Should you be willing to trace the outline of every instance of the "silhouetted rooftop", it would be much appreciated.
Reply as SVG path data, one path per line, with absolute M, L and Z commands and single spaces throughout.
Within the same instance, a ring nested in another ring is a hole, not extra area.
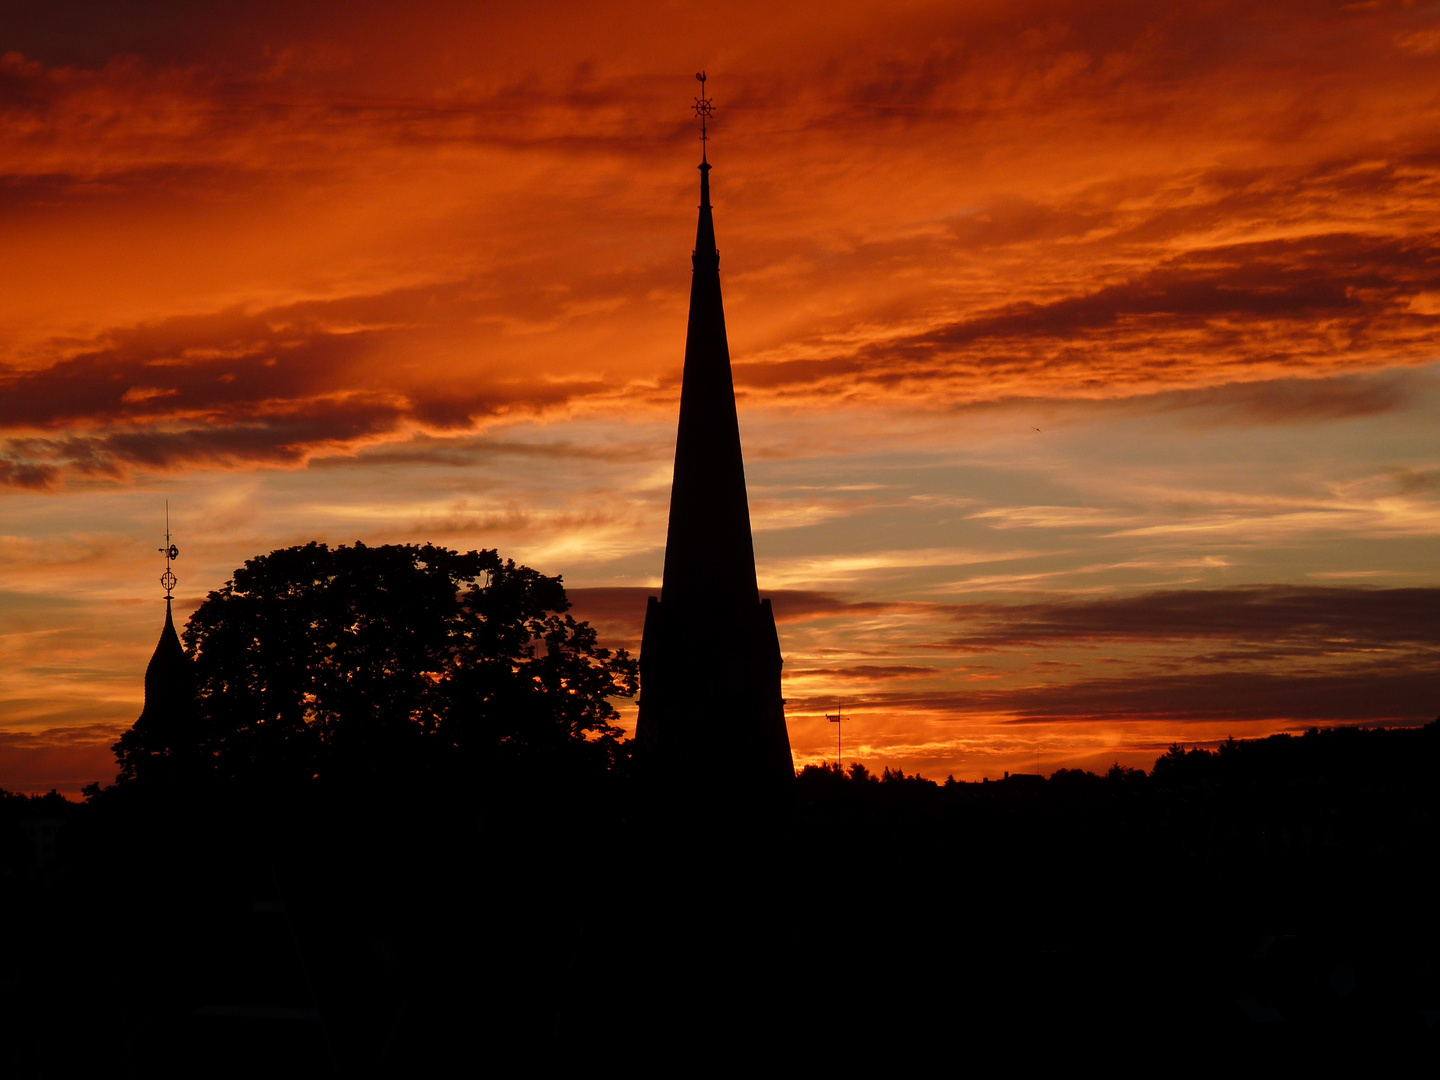
M 145 714 L 153 714 L 159 710 L 169 711 L 188 705 L 192 688 L 192 671 L 190 661 L 179 639 L 173 620 L 171 599 L 167 597 L 165 621 L 160 636 L 145 673 Z

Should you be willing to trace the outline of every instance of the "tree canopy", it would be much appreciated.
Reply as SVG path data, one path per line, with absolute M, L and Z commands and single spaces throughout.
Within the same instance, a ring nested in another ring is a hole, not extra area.
M 461 553 L 431 545 L 339 546 L 311 543 L 249 560 L 193 613 L 182 635 L 195 670 L 194 723 L 186 729 L 191 746 L 148 747 L 133 729 L 115 746 L 123 779 L 142 779 L 150 763 L 169 755 L 199 762 L 198 769 L 236 780 L 288 784 L 326 776 L 383 779 L 443 764 L 489 769 L 509 762 L 613 764 L 623 734 L 611 699 L 635 694 L 638 670 L 631 656 L 599 647 L 594 628 L 570 616 L 562 580 L 500 558 L 494 549 Z

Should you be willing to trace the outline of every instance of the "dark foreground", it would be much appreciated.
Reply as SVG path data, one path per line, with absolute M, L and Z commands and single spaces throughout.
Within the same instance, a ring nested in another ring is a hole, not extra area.
M 1440 950 L 1435 874 L 1440 727 L 1412 731 L 1323 733 L 1217 755 L 1172 757 L 1152 774 L 1067 774 L 968 786 L 806 772 L 791 805 L 751 814 L 708 798 L 703 812 L 660 811 L 615 777 L 491 787 L 463 798 L 416 791 L 309 793 L 305 798 L 106 792 L 84 807 L 48 807 L 62 827 L 55 860 L 36 862 L 19 825 L 45 807 L 6 802 L 5 953 L 0 973 L 5 1075 L 446 1075 L 606 1064 L 688 1073 L 723 1063 L 883 1063 L 893 1070 L 1050 1058 L 1170 1072 L 1197 1058 L 1244 1060 L 1356 1049 L 1369 1059 L 1417 1052 L 1432 1060 L 1440 1037 Z

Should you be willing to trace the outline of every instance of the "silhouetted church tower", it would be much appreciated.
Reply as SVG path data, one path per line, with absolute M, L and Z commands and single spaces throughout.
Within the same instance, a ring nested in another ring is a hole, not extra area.
M 122 778 L 134 778 L 137 774 L 152 776 L 176 772 L 184 763 L 176 758 L 186 756 L 182 748 L 194 745 L 195 681 L 194 668 L 180 641 L 173 621 L 172 594 L 177 580 L 170 565 L 179 552 L 170 535 L 167 504 L 166 542 L 160 550 L 166 558 L 166 569 L 160 580 L 166 591 L 166 612 L 164 625 L 144 676 L 145 699 L 141 714 L 116 745 L 117 752 L 122 752 Z
M 723 775 L 727 785 L 754 790 L 779 789 L 793 780 L 794 771 L 781 694 L 782 659 L 770 600 L 759 598 L 740 438 L 722 301 L 710 195 L 705 123 L 713 107 L 703 91 L 694 108 L 702 120 L 701 200 L 695 248 L 681 400 L 661 596 L 648 601 L 640 658 L 641 693 L 637 737 L 645 768 L 684 781 Z
M 189 659 L 180 642 L 174 625 L 171 607 L 171 597 L 167 596 L 165 622 L 160 636 L 145 673 L 145 704 L 137 724 L 144 724 L 169 726 L 170 717 L 188 713 L 193 703 L 193 678 Z
M 180 552 L 173 542 L 169 527 L 167 501 L 165 546 L 158 550 L 165 556 L 166 568 L 160 582 L 165 589 L 166 616 L 160 637 L 145 673 L 145 704 L 137 724 L 148 723 L 167 727 L 172 723 L 187 720 L 193 707 L 193 674 L 189 658 L 181 645 L 174 625 L 172 608 L 173 588 L 178 583 L 170 565 Z

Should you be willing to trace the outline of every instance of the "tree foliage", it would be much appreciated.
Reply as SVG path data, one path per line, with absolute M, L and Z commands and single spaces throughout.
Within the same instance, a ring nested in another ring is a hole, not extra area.
M 431 545 L 339 546 L 310 543 L 249 560 L 193 614 L 182 635 L 195 667 L 197 693 L 192 734 L 206 768 L 232 779 L 292 783 L 327 775 L 383 778 L 444 764 L 486 768 L 516 761 L 582 761 L 604 766 L 619 752 L 618 714 L 610 699 L 636 693 L 636 663 L 626 654 L 599 647 L 594 629 L 570 616 L 562 580 L 500 558 L 494 550 L 460 553 Z

